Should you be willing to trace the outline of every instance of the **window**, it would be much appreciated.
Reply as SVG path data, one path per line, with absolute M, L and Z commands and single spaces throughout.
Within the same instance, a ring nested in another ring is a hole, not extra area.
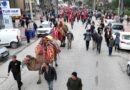
M 123 25 L 113 25 L 112 29 L 121 30 L 123 30 Z
M 50 28 L 50 24 L 42 24 L 42 27 L 45 28 Z
M 122 39 L 129 40 L 130 40 L 130 35 L 124 35 L 123 34 Z

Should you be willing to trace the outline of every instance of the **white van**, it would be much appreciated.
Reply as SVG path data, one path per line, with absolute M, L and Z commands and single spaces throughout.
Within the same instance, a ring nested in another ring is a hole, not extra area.
M 12 28 L 10 29 L 1 29 L 0 32 L 0 45 L 3 46 L 10 46 L 12 48 L 17 48 L 19 45 L 21 41 L 21 36 L 20 31 L 21 30 Z

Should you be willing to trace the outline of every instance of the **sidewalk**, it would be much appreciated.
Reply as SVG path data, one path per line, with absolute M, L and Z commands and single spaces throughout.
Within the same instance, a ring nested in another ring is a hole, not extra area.
M 13 54 L 17 54 L 27 47 L 33 43 L 38 40 L 36 36 L 34 37 L 36 38 L 31 39 L 29 44 L 27 44 L 27 42 L 25 34 L 25 28 L 21 27 L 19 27 L 19 28 L 21 32 L 21 40 L 22 38 L 21 46 L 16 49 L 9 48 L 10 56 L 15 55 Z M 36 23 L 39 27 L 40 23 L 40 20 L 35 20 Z M 1 64 L 1 63 L 0 62 L 0 64 Z
M 126 25 L 123 27 L 125 28 L 125 32 L 130 32 L 130 24 Z
M 125 32 L 130 32 L 130 22 L 128 25 L 126 21 L 123 22 L 124 26 Z

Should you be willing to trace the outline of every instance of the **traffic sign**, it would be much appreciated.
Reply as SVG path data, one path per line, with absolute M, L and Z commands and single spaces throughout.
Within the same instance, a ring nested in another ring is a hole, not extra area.
M 10 6 L 9 1 L 0 1 L 0 7 L 3 8 L 10 8 Z

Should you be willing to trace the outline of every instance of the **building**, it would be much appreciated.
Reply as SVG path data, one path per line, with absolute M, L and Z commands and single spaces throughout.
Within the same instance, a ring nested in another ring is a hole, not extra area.
M 30 9 L 29 0 L 9 0 L 11 8 L 20 8 L 23 13 L 30 11 Z M 31 0 L 32 4 L 32 8 L 34 12 L 35 11 L 37 7 L 38 2 L 36 1 L 38 0 Z
M 13 8 L 20 8 L 23 12 L 25 9 L 25 0 L 9 0 L 10 4 L 10 7 Z

